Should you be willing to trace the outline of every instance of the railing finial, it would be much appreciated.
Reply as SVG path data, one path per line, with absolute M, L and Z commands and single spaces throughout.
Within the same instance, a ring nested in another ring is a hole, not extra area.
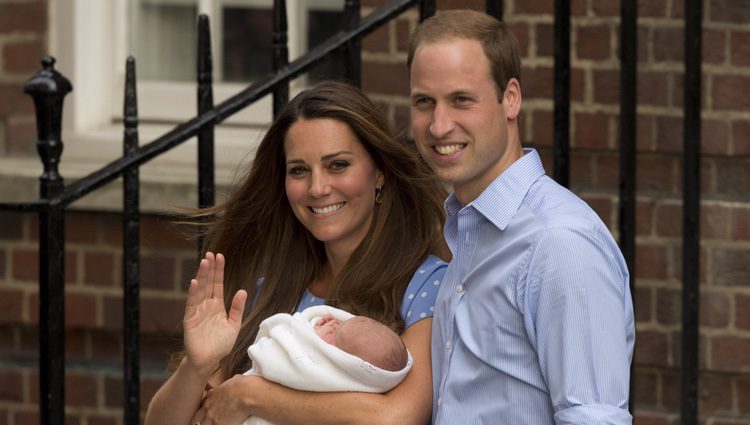
M 38 140 L 37 141 L 37 149 L 44 166 L 44 174 L 40 177 L 41 183 L 42 197 L 52 196 L 62 189 L 62 178 L 59 173 L 58 166 L 63 147 L 61 136 L 62 112 L 63 98 L 73 89 L 70 81 L 54 69 L 55 59 L 47 55 L 41 61 L 43 68 L 26 83 L 24 91 L 33 97 L 36 111 Z

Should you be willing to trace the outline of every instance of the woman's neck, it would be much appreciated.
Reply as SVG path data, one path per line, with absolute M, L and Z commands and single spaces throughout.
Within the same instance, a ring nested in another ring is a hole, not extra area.
M 333 284 L 345 265 L 352 253 L 348 250 L 345 252 L 337 252 L 336 250 L 326 246 L 326 256 L 327 261 L 317 279 L 311 283 L 309 289 L 312 294 L 321 298 L 326 298 Z

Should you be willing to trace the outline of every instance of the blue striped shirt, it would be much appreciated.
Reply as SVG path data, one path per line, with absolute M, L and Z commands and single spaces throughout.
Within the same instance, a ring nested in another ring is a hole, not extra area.
M 533 149 L 524 149 L 525 154 L 495 180 L 477 199 L 462 207 L 453 194 L 446 201 L 447 218 L 445 234 L 453 256 L 438 294 L 433 322 L 432 360 L 434 393 L 433 420 L 434 425 L 469 424 L 543 425 L 548 424 L 631 424 L 632 418 L 628 411 L 629 377 L 635 334 L 628 272 L 621 254 L 609 231 L 587 204 L 545 175 L 539 155 Z

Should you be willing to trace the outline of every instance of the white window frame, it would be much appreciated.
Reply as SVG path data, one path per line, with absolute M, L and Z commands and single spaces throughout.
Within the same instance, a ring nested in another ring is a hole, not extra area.
M 57 0 L 49 2 L 49 51 L 57 60 L 56 68 L 71 80 L 74 90 L 65 100 L 63 135 L 66 157 L 97 159 L 100 164 L 102 158 L 115 159 L 121 154 L 122 126 L 117 121 L 121 117 L 125 67 L 125 62 L 129 53 L 128 18 L 132 0 Z M 148 142 L 196 114 L 196 82 L 138 81 L 138 92 L 141 144 Z M 271 96 L 267 96 L 227 120 L 217 128 L 217 165 L 236 163 L 237 158 L 245 158 L 250 144 L 259 141 L 261 133 L 271 120 Z M 341 9 L 344 0 L 287 0 L 290 62 L 303 53 L 307 27 L 307 16 L 304 12 L 314 1 L 316 8 Z M 248 4 L 272 7 L 273 0 L 195 0 L 198 4 L 198 13 L 209 15 L 212 34 L 213 64 L 221 63 L 215 35 L 221 24 L 220 4 Z M 244 89 L 246 85 L 234 83 L 215 83 L 213 89 L 216 104 Z M 174 163 L 195 162 L 194 148 L 186 148 L 184 154 L 168 154 Z M 291 84 L 292 93 L 298 92 L 305 80 L 301 78 Z M 156 121 L 164 124 L 143 124 Z

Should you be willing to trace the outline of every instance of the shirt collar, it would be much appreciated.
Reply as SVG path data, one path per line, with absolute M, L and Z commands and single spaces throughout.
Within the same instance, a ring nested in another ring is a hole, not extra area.
M 475 199 L 463 208 L 453 192 L 445 201 L 445 208 L 448 216 L 454 215 L 465 209 L 474 208 L 501 230 L 505 229 L 520 206 L 532 184 L 545 174 L 542 162 L 536 150 L 531 148 L 523 148 L 524 155 L 513 163 L 510 167 L 503 172 Z

